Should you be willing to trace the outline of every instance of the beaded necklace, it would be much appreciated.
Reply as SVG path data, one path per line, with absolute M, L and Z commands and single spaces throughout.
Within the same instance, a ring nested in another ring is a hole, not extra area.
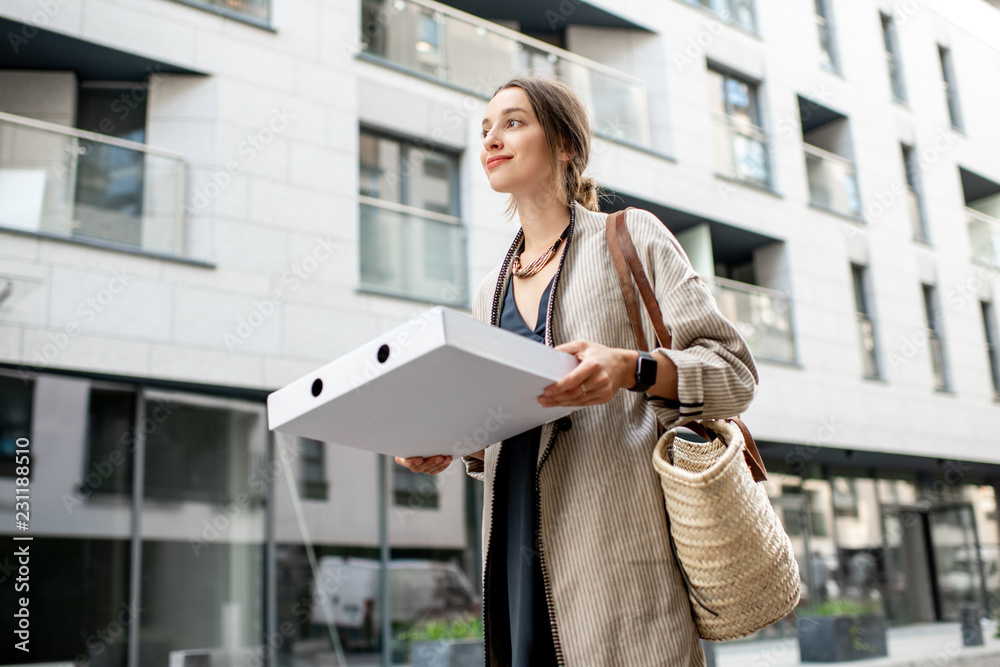
M 533 262 L 521 270 L 519 254 L 515 256 L 513 261 L 512 274 L 520 278 L 524 278 L 529 277 L 539 272 L 551 259 L 562 242 L 567 236 L 575 216 L 575 211 L 573 207 L 570 208 L 570 223 L 553 245 Z

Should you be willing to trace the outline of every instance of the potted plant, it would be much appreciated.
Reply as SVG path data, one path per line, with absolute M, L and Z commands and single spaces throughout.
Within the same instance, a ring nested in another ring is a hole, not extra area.
M 419 623 L 414 628 L 399 635 L 400 638 L 412 642 L 410 649 L 410 659 L 411 667 L 477 667 L 484 662 L 484 638 L 481 618 L 466 614 L 442 619 L 433 619 Z
M 859 601 L 837 598 L 806 609 L 797 617 L 796 628 L 799 644 L 801 662 L 839 662 L 887 656 L 886 622 L 879 603 L 875 600 Z

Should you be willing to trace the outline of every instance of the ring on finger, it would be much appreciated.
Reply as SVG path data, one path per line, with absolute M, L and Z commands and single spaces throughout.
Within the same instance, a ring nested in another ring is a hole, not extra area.
M 581 387 L 583 395 L 585 395 L 587 394 L 587 390 L 584 383 L 581 383 Z

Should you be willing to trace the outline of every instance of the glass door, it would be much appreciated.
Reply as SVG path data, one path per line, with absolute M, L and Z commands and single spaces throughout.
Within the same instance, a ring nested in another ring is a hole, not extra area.
M 902 625 L 936 621 L 935 589 L 932 580 L 928 544 L 928 530 L 926 514 L 919 508 L 886 506 L 883 515 L 885 553 L 884 553 L 887 581 L 886 592 L 887 612 L 891 625 Z
M 962 504 L 932 509 L 928 514 L 932 557 L 939 595 L 939 619 L 945 621 L 958 621 L 961 607 L 970 605 L 983 607 L 986 599 L 979 544 L 972 504 Z

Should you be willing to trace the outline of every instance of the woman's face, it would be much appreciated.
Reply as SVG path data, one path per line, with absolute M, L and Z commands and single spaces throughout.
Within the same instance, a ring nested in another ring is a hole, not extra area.
M 515 86 L 502 90 L 494 96 L 487 106 L 482 127 L 483 146 L 481 153 L 481 162 L 493 190 L 523 196 L 543 193 L 551 187 L 552 169 L 544 132 L 523 89 Z

